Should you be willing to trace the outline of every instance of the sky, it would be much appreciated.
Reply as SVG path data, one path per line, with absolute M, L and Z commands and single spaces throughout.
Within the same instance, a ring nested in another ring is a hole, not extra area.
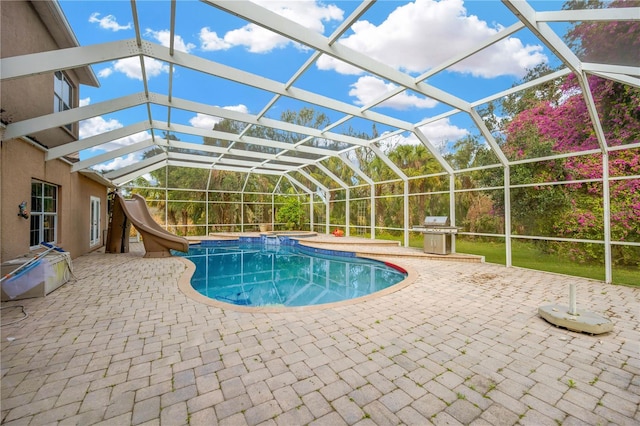
M 384 1 L 377 2 L 337 41 L 414 77 L 421 75 L 457 54 L 475 46 L 499 31 L 517 22 L 512 13 L 498 0 L 444 0 Z M 186 0 L 177 2 L 175 49 L 284 83 L 288 81 L 312 54 L 312 50 L 201 2 Z M 509 88 L 523 77 L 528 69 L 543 63 L 556 67 L 559 61 L 525 28 L 499 43 L 427 79 L 426 83 L 468 101 L 475 101 Z M 323 54 L 292 86 L 361 107 L 369 104 L 386 92 L 395 88 L 394 84 Z M 131 3 L 127 1 L 59 1 L 80 45 L 88 45 L 135 38 Z M 175 67 L 172 86 L 173 96 L 251 114 L 258 114 L 272 98 L 273 94 L 198 73 L 183 67 Z M 355 1 L 276 0 L 254 0 L 260 5 L 327 37 L 352 13 L 359 3 Z M 80 89 L 81 106 L 100 102 L 144 90 L 138 57 L 92 65 L 101 85 L 98 89 L 84 86 Z M 404 92 L 371 109 L 416 124 L 451 110 L 449 106 L 416 93 Z M 137 1 L 137 13 L 143 39 L 169 46 L 170 1 Z M 80 137 L 83 138 L 146 120 L 148 110 L 143 106 L 90 119 L 80 123 Z M 423 127 L 423 131 L 435 145 L 440 146 L 477 132 L 466 114 L 457 114 Z M 167 94 L 169 81 L 169 65 L 148 57 L 145 62 L 149 91 Z M 220 118 L 172 109 L 171 122 L 211 129 Z M 79 153 L 82 159 L 149 138 L 147 131 Z M 267 117 L 279 119 L 282 112 L 309 106 L 288 98 L 280 98 L 267 113 Z M 139 160 L 142 153 L 138 152 L 95 167 L 99 169 L 111 169 L 125 166 Z M 349 126 L 369 132 L 372 124 L 361 119 L 353 119 L 333 131 L 339 132 Z M 538 10 L 560 10 L 561 1 L 536 1 L 531 5 Z M 167 108 L 153 106 L 152 111 L 155 120 L 168 121 Z M 412 134 L 395 136 L 394 143 L 418 143 Z M 343 117 L 342 113 L 315 107 L 334 122 Z M 201 143 L 195 136 L 178 135 L 182 141 Z M 382 133 L 393 130 L 378 126 L 377 130 Z

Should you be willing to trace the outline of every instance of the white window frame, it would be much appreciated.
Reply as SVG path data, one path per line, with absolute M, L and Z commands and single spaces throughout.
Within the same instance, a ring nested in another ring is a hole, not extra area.
M 36 180 L 32 180 L 30 223 L 30 234 L 29 232 L 30 248 L 33 249 L 38 248 L 41 242 L 53 243 L 57 243 L 58 219 L 58 212 L 59 186 Z M 46 211 L 45 206 L 45 200 L 51 199 L 45 195 L 45 188 L 50 188 L 54 189 L 53 202 L 51 211 Z M 46 241 L 45 234 L 45 224 L 48 219 L 53 220 L 53 239 L 50 241 Z M 35 230 L 38 232 L 37 241 L 33 245 L 32 236 Z M 34 185 L 40 187 L 39 194 L 34 195 Z
M 56 71 L 54 74 L 54 102 L 53 113 L 60 112 L 73 108 L 74 92 L 74 87 L 65 74 L 61 71 Z M 64 126 L 67 130 L 72 131 L 73 127 L 73 123 L 69 123 Z
M 100 232 L 101 226 L 101 214 L 100 210 L 101 206 L 101 202 L 100 197 L 90 196 L 90 222 L 89 227 L 90 247 L 94 247 L 100 244 L 101 238 Z

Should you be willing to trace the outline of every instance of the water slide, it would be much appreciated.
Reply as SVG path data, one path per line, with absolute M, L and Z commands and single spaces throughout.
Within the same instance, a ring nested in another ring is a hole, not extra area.
M 125 199 L 120 193 L 114 193 L 111 218 L 109 225 L 106 246 L 107 253 L 124 253 L 129 251 L 128 247 L 130 226 L 134 226 L 142 238 L 146 253 L 144 257 L 169 257 L 171 249 L 183 252 L 188 252 L 189 244 L 187 240 L 169 232 L 163 228 L 152 218 L 144 198 L 138 194 L 134 194 L 131 199 Z

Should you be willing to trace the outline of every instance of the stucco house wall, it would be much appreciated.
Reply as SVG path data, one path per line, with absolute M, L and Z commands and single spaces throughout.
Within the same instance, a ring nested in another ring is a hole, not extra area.
M 18 216 L 19 203 L 27 201 L 27 210 L 31 211 L 31 182 L 35 180 L 58 186 L 57 221 L 57 235 L 56 244 L 69 251 L 74 258 L 104 245 L 103 236 L 107 218 L 107 187 L 79 173 L 71 173 L 71 159 L 60 159 L 45 161 L 46 149 L 76 140 L 78 136 L 78 123 L 73 123 L 71 130 L 61 127 L 28 135 L 28 137 L 1 141 L 0 150 L 0 263 L 30 253 L 30 220 Z M 0 57 L 8 57 L 72 47 L 78 44 L 56 2 L 14 1 L 0 1 L 1 30 Z M 54 72 L 39 75 L 3 81 L 0 87 L 1 126 L 0 138 L 3 134 L 4 126 L 27 119 L 54 113 Z M 78 105 L 80 84 L 98 85 L 90 69 L 82 68 L 77 70 L 66 70 L 65 75 L 73 87 L 73 107 Z M 90 247 L 90 196 L 100 198 L 100 239 L 98 244 Z
M 107 208 L 107 188 L 81 174 L 70 172 L 71 165 L 61 160 L 44 161 L 45 152 L 25 141 L 15 139 L 2 142 L 0 166 L 0 189 L 1 193 L 0 216 L 1 258 L 2 262 L 27 254 L 30 250 L 30 220 L 18 216 L 20 202 L 27 201 L 27 210 L 31 211 L 31 183 L 33 179 L 58 186 L 58 204 L 57 245 L 70 252 L 73 258 L 104 246 L 103 232 L 106 228 Z M 94 246 L 90 246 L 90 196 L 100 198 L 100 243 Z
M 54 50 L 60 48 L 30 1 L 0 1 L 1 29 L 0 57 L 2 58 Z M 0 117 L 4 123 L 18 122 L 26 119 L 53 113 L 54 73 L 47 73 L 26 78 L 9 80 L 0 85 L 0 103 L 2 110 Z M 71 131 L 61 127 L 52 129 L 30 135 L 33 139 L 50 148 L 76 140 L 78 136 L 78 123 L 73 123 Z M 74 70 L 66 70 L 65 74 L 74 86 L 73 96 L 76 106 L 78 103 L 80 78 Z

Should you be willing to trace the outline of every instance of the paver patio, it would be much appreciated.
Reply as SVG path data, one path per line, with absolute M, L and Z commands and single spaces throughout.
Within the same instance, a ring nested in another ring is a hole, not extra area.
M 467 263 L 395 257 L 394 262 L 418 272 L 415 283 L 391 294 L 349 306 L 278 313 L 248 313 L 201 304 L 185 296 L 176 286 L 186 267 L 179 258 L 144 259 L 141 244 L 132 244 L 130 254 L 93 253 L 74 260 L 75 278 L 45 298 L 5 302 L 2 306 L 24 305 L 29 317 L 22 321 L 6 325 L 21 316 L 20 308 L 2 309 L 1 384 L 2 424 L 11 425 L 69 424 L 144 425 L 298 425 L 307 424 L 412 425 L 443 424 L 506 425 L 640 424 L 640 289 L 605 284 L 589 280 L 482 263 Z M 538 306 L 553 303 L 568 304 L 568 283 L 578 283 L 578 307 L 606 315 L 614 321 L 614 332 L 593 337 L 550 326 L 536 314 Z

